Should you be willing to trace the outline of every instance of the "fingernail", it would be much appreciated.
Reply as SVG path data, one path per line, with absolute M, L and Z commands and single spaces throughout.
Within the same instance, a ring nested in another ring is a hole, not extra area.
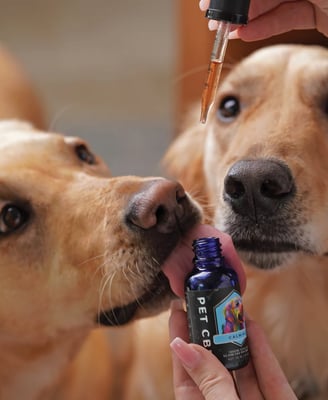
M 228 36 L 229 40 L 235 39 L 239 39 L 239 36 L 237 28 L 236 30 L 230 32 Z
M 175 354 L 184 366 L 190 369 L 192 369 L 196 367 L 199 363 L 201 358 L 200 354 L 189 344 L 187 343 L 179 337 L 176 337 L 170 344 L 171 349 L 173 350 Z
M 199 3 L 199 7 L 202 11 L 206 11 L 207 7 L 207 2 L 208 4 L 207 0 L 200 0 Z
M 214 31 L 212 30 L 217 30 L 218 28 L 218 21 L 214 20 L 210 20 L 208 23 L 208 26 L 209 30 Z

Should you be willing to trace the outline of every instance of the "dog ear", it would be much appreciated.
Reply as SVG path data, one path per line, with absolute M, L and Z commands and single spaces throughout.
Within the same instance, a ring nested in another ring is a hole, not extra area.
M 21 130 L 19 131 L 26 130 L 35 130 L 35 129 L 31 123 L 19 120 L 11 119 L 9 120 L 1 120 L 0 123 L 0 134 L 3 132 L 7 133 L 10 131 L 14 131 Z
M 198 121 L 195 121 L 195 116 L 192 116 L 193 121 L 190 122 L 190 128 L 185 130 L 182 134 L 178 136 L 168 150 L 163 160 L 163 165 L 166 172 L 172 177 L 180 181 L 188 193 L 202 206 L 208 204 L 208 198 L 203 164 L 204 146 L 206 131 L 205 126 Z M 209 210 L 204 208 L 205 222 L 209 222 L 211 218 L 209 214 Z

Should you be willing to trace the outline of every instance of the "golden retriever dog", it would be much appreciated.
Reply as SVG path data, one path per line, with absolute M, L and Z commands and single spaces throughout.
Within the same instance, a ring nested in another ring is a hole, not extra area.
M 113 360 L 126 354 L 128 366 L 132 368 L 137 332 L 131 324 L 122 335 L 116 333 L 116 340 L 106 337 L 105 330 L 96 330 L 101 325 L 110 326 L 123 325 L 134 319 L 153 314 L 167 307 L 172 294 L 167 280 L 160 267 L 180 239 L 200 220 L 200 211 L 178 183 L 161 178 L 112 177 L 106 165 L 91 151 L 86 143 L 80 139 L 38 131 L 28 124 L 15 121 L 1 121 L 0 126 L 0 319 L 1 323 L 0 334 L 0 398 L 8 400 L 63 399 L 125 399 L 124 391 L 132 390 L 123 383 L 114 390 L 114 384 L 128 376 L 128 369 L 122 368 L 121 376 L 117 377 L 119 363 Z M 146 395 L 134 389 L 130 398 L 147 399 Z M 145 387 L 153 379 L 148 376 Z
M 173 398 L 173 388 L 166 383 L 171 380 L 170 359 L 165 367 L 159 355 L 167 350 L 168 337 L 159 343 L 156 331 L 167 332 L 167 314 L 147 319 L 144 325 L 140 318 L 158 313 L 167 307 L 172 296 L 168 281 L 160 267 L 180 240 L 200 219 L 200 209 L 188 196 L 180 184 L 163 178 L 113 177 L 104 162 L 94 154 L 83 140 L 38 130 L 34 126 L 44 126 L 42 109 L 28 81 L 5 52 L 0 52 L 0 282 L 0 399 L 7 400 L 125 400 Z M 34 124 L 13 120 L 2 120 L 7 117 L 26 119 Z M 139 369 L 139 356 L 145 368 Z
M 246 311 L 262 325 L 279 360 L 299 399 L 328 399 L 328 318 L 326 310 L 328 306 L 328 105 L 328 49 L 295 45 L 278 45 L 259 50 L 235 66 L 220 85 L 215 103 L 205 126 L 199 123 L 199 108 L 189 121 L 187 129 L 175 140 L 164 160 L 168 172 L 182 183 L 186 189 L 202 204 L 208 220 L 218 228 L 230 235 L 245 265 L 248 281 L 244 302 Z

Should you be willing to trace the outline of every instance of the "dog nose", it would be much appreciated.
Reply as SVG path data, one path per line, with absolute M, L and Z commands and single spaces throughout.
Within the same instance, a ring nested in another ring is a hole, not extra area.
M 224 184 L 224 200 L 229 203 L 234 211 L 240 215 L 250 217 L 256 221 L 261 217 L 269 216 L 275 213 L 279 207 L 285 203 L 293 197 L 295 193 L 295 186 L 293 178 L 288 166 L 277 160 L 259 159 L 257 160 L 242 160 L 237 162 L 231 167 L 226 176 Z
M 146 230 L 155 228 L 157 232 L 164 233 L 169 233 L 177 229 L 179 220 L 184 216 L 185 210 L 185 204 L 187 201 L 187 197 L 183 188 L 179 183 L 163 179 L 158 179 L 147 182 L 140 192 L 134 194 L 129 203 L 126 218 L 128 222 L 139 228 Z

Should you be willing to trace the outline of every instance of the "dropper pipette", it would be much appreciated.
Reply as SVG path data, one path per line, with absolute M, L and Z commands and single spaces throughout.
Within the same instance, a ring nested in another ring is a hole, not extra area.
M 206 17 L 209 19 L 213 19 L 218 21 L 218 26 L 208 68 L 208 73 L 202 96 L 200 122 L 206 123 L 208 113 L 214 101 L 218 86 L 223 63 L 228 42 L 229 33 L 232 25 L 243 25 L 247 23 L 248 19 L 248 12 L 250 0 L 211 0 L 209 8 L 206 13 Z

